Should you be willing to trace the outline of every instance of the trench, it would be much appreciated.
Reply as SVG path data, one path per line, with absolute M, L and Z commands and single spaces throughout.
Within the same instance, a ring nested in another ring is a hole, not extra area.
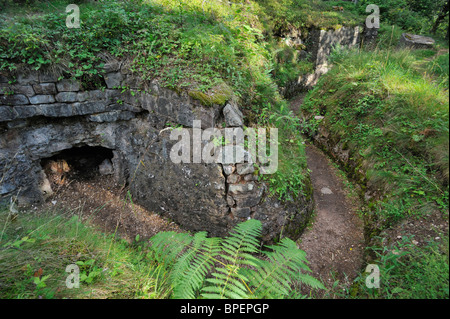
M 304 136 L 306 143 L 305 149 L 307 158 L 307 164 L 310 171 L 310 176 L 314 191 L 314 214 L 309 226 L 299 240 L 299 248 L 306 252 L 312 275 L 322 281 L 327 289 L 323 290 L 312 291 L 307 287 L 302 287 L 302 292 L 307 295 L 312 295 L 317 298 L 336 298 L 338 289 L 345 290 L 350 288 L 355 278 L 359 275 L 364 263 L 364 249 L 365 245 L 364 224 L 357 212 L 361 204 L 358 194 L 351 194 L 345 185 L 346 179 L 333 164 L 333 161 L 306 136 Z M 302 93 L 291 101 L 291 108 L 295 115 L 301 116 L 300 108 L 306 94 Z M 338 285 L 334 286 L 337 281 Z

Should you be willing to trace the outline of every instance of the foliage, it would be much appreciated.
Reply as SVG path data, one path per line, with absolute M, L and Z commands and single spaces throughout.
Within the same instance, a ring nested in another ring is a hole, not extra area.
M 412 238 L 404 237 L 393 246 L 383 245 L 383 248 L 377 247 L 369 247 L 376 254 L 380 270 L 380 289 L 368 289 L 365 284 L 367 274 L 363 274 L 355 280 L 352 297 L 358 297 L 376 299 L 449 299 L 449 262 L 448 237 L 442 239 L 442 244 L 433 241 L 428 243 L 425 247 L 420 248 L 411 243 Z
M 428 63 L 427 67 L 429 71 L 437 76 L 437 81 L 440 81 L 444 86 L 448 87 L 449 85 L 449 53 L 447 53 L 439 56 L 433 59 Z
M 301 55 L 302 50 L 300 49 L 291 47 L 280 41 L 272 40 L 277 43 L 272 45 L 272 50 L 271 48 L 273 65 L 272 75 L 279 87 L 284 87 L 292 81 L 297 81 L 300 76 L 314 72 L 314 63 L 307 58 L 302 58 Z
M 115 236 L 102 234 L 88 224 L 80 221 L 77 216 L 77 212 L 63 212 L 59 211 L 36 214 L 23 212 L 18 216 L 13 217 L 6 211 L 0 209 L 0 281 L 3 287 L 0 291 L 0 298 L 5 299 L 100 298 L 163 298 L 167 296 L 163 273 L 159 267 L 148 258 L 145 246 L 138 242 L 131 244 Z M 80 288 L 71 290 L 66 287 L 65 280 L 69 274 L 65 272 L 66 266 L 76 264 L 80 270 Z
M 258 81 L 271 82 L 265 72 L 266 59 L 268 55 L 263 45 L 256 43 L 260 38 L 260 31 L 249 26 L 253 20 L 257 20 L 245 6 L 240 5 L 232 6 L 215 4 L 211 10 L 202 11 L 201 1 L 170 2 L 170 1 L 151 2 L 137 1 L 101 1 L 83 5 L 81 12 L 81 29 L 68 29 L 65 25 L 65 11 L 49 13 L 35 16 L 13 18 L 0 29 L 0 70 L 14 70 L 25 64 L 37 69 L 48 66 L 61 69 L 74 77 L 95 76 L 102 70 L 104 60 L 100 58 L 106 51 L 109 55 L 126 58 L 133 55 L 131 69 L 145 79 L 157 79 L 165 86 L 173 88 L 189 88 L 210 94 L 209 90 L 226 83 L 230 86 L 237 97 L 242 97 L 245 102 L 252 103 Z M 247 10 L 251 17 L 245 19 Z
M 345 26 L 354 26 L 362 22 L 361 17 L 350 11 L 339 12 L 333 9 L 334 3 L 317 0 L 258 0 L 257 2 L 260 6 L 262 11 L 260 14 L 262 20 L 265 21 L 267 30 L 273 29 L 276 35 L 292 28 L 300 28 L 304 30 L 311 27 L 316 27 L 324 29 L 336 29 Z M 339 2 L 339 6 L 348 5 L 345 3 Z
M 334 57 L 335 68 L 321 79 L 319 85 L 308 95 L 303 109 L 313 121 L 314 115 L 325 115 L 325 119 L 322 123 L 341 144 L 351 152 L 350 157 L 358 163 L 352 175 L 359 176 L 358 170 L 364 171 L 363 182 L 383 194 L 384 200 L 373 204 L 378 206 L 377 213 L 388 223 L 394 222 L 411 215 L 421 215 L 432 210 L 435 204 L 444 213 L 448 208 L 448 108 L 448 97 L 445 87 L 438 78 L 426 77 L 423 73 L 423 65 L 431 62 L 423 59 L 423 55 L 430 52 L 420 51 L 402 51 L 349 52 Z
M 168 270 L 174 298 L 193 299 L 198 297 L 215 299 L 230 298 L 234 299 L 263 298 L 285 298 L 290 295 L 292 281 L 298 280 L 315 288 L 323 288 L 322 283 L 301 271 L 310 271 L 306 264 L 305 253 L 297 248 L 296 244 L 289 239 L 285 238 L 276 246 L 267 246 L 271 250 L 261 252 L 266 258 L 259 258 L 254 255 L 259 252 L 259 242 L 257 238 L 260 236 L 262 227 L 261 222 L 256 220 L 249 220 L 236 226 L 226 239 L 208 238 L 206 232 L 199 232 L 194 235 L 165 232 L 159 233 L 151 239 L 156 260 Z
M 364 16 L 366 5 L 373 4 L 379 6 L 380 10 L 381 25 L 396 25 L 406 31 L 424 34 L 429 33 L 432 28 L 437 15 L 438 15 L 446 0 L 441 0 L 437 1 L 433 0 L 360 0 L 357 5 L 357 9 L 360 14 Z M 445 29 L 444 27 L 439 36 L 444 37 L 445 33 Z

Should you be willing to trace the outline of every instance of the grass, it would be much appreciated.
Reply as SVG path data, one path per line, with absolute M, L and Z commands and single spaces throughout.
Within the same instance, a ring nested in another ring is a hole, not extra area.
M 242 21 L 243 14 L 236 17 L 236 8 L 217 4 L 203 12 L 200 1 L 151 1 L 100 1 L 96 3 L 80 4 L 81 22 L 81 29 L 68 29 L 65 25 L 65 12 L 49 7 L 46 13 L 10 18 L 0 29 L 0 40 L 2 47 L 0 62 L 0 70 L 15 70 L 23 64 L 36 69 L 47 67 L 58 68 L 67 75 L 79 78 L 99 76 L 104 62 L 98 55 L 107 51 L 110 55 L 124 59 L 128 57 L 133 61 L 131 68 L 145 80 L 155 79 L 165 86 L 178 89 L 182 88 L 196 90 L 207 93 L 215 87 L 227 82 L 234 90 L 236 97 L 243 95 L 242 88 L 250 92 L 251 85 L 250 80 L 257 77 L 257 73 L 264 73 L 264 48 L 256 43 L 258 37 L 257 30 L 249 27 L 242 30 L 236 26 L 245 23 L 250 24 L 253 18 Z M 35 8 L 30 11 L 41 12 Z
M 345 298 L 379 298 L 383 299 L 402 298 L 448 298 L 448 235 L 444 234 L 440 241 L 431 240 L 422 247 L 412 243 L 412 234 L 401 241 L 388 244 L 383 234 L 397 227 L 400 223 L 415 219 L 427 220 L 428 216 L 437 212 L 444 220 L 448 220 L 449 167 L 449 136 L 448 63 L 445 59 L 449 49 L 440 47 L 432 50 L 397 50 L 386 44 L 387 39 L 382 36 L 378 48 L 372 52 L 335 50 L 332 57 L 333 69 L 321 78 L 316 88 L 309 93 L 302 108 L 306 121 L 304 129 L 310 133 L 317 131 L 319 125 L 329 131 L 332 145 L 338 144 L 350 152 L 350 162 L 341 164 L 353 181 L 363 186 L 363 194 L 367 190 L 375 191 L 377 195 L 367 201 L 367 206 L 361 211 L 367 226 L 367 241 L 372 240 L 373 247 L 368 247 L 368 255 L 374 255 L 373 260 L 381 269 L 381 289 L 368 289 L 364 283 L 368 274 L 362 273 L 350 290 L 343 293 L 329 292 Z M 391 28 L 392 43 L 397 43 L 395 28 Z M 318 115 L 326 117 L 319 123 L 314 118 Z
M 363 296 L 370 299 L 449 299 L 449 237 L 442 238 L 442 242 L 431 241 L 423 247 L 418 247 L 412 243 L 413 238 L 409 237 L 403 237 L 401 241 L 393 245 L 380 247 L 370 247 L 376 254 L 378 258 L 380 267 L 380 289 L 368 289 L 365 285 L 368 273 L 363 274 L 355 280 L 353 287 L 349 293 L 350 296 L 357 297 Z
M 58 10 L 66 3 L 61 0 L 55 6 L 37 2 L 29 7 L 29 11 L 35 14 L 13 16 L 18 8 L 13 6 L 6 13 L 5 23 L 0 25 L 0 72 L 16 72 L 22 68 L 51 69 L 66 77 L 72 77 L 82 80 L 84 89 L 90 89 L 90 85 L 101 83 L 101 71 L 109 56 L 132 61 L 130 66 L 133 73 L 145 80 L 156 80 L 163 86 L 179 91 L 183 90 L 207 106 L 223 105 L 230 100 L 237 102 L 243 109 L 249 110 L 249 125 L 269 126 L 290 124 L 291 120 L 282 113 L 286 103 L 280 95 L 279 88 L 298 76 L 297 72 L 305 73 L 312 69 L 311 63 L 299 60 L 297 51 L 265 34 L 265 19 L 263 3 L 252 1 L 234 2 L 230 5 L 216 1 L 187 0 L 179 1 L 168 0 L 146 1 L 137 0 L 123 1 L 98 1 L 94 3 L 80 3 L 81 29 L 68 29 L 65 25 L 65 12 Z M 303 154 L 290 146 L 291 137 L 286 137 L 281 143 L 292 154 L 285 154 L 290 158 L 295 158 L 301 169 L 295 171 L 293 186 L 299 185 L 298 181 L 306 178 L 303 169 L 306 162 Z M 286 164 L 271 180 L 284 180 L 292 174 L 289 169 L 296 166 Z M 282 120 L 262 122 L 261 112 L 269 105 L 271 114 Z M 278 185 L 271 185 L 272 190 L 285 191 Z M 295 140 L 302 140 L 298 132 Z M 289 1 L 282 5 L 293 6 Z M 292 130 L 286 136 L 292 136 Z
M 215 87 L 226 85 L 233 89 L 233 96 L 245 107 L 261 104 L 268 100 L 276 104 L 278 99 L 276 85 L 282 86 L 300 74 L 310 71 L 311 65 L 297 58 L 299 51 L 288 47 L 273 38 L 276 29 L 302 28 L 317 27 L 332 28 L 356 23 L 347 14 L 334 12 L 329 4 L 318 1 L 293 0 L 275 1 L 236 1 L 229 5 L 225 2 L 196 0 L 159 0 L 101 1 L 93 2 L 79 1 L 81 16 L 81 29 L 67 29 L 64 23 L 66 16 L 64 8 L 70 1 L 26 1 L 25 11 L 22 5 L 13 5 L 8 1 L 0 25 L 0 70 L 16 70 L 23 65 L 37 69 L 48 67 L 59 70 L 69 76 L 85 79 L 99 76 L 104 62 L 99 57 L 99 53 L 107 51 L 111 55 L 132 60 L 132 70 L 145 79 L 156 79 L 164 86 L 196 92 L 195 96 L 212 94 Z M 200 101 L 209 100 L 201 96 Z M 276 16 L 272 10 L 277 9 Z M 299 21 L 305 24 L 297 25 Z
M 309 94 L 303 108 L 313 123 L 315 115 L 325 115 L 324 125 L 339 142 L 352 151 L 351 157 L 359 162 L 359 166 L 355 170 L 362 168 L 365 173 L 361 178 L 372 188 L 386 194 L 385 200 L 380 203 L 379 214 L 390 222 L 395 222 L 409 215 L 422 215 L 434 207 L 431 202 L 444 211 L 448 208 L 448 117 L 448 98 L 445 82 L 440 82 L 439 77 L 426 77 L 417 67 L 423 60 L 421 51 L 412 52 L 403 50 L 397 51 L 387 51 L 382 50 L 374 52 L 350 52 L 334 57 L 335 68 L 321 79 L 320 84 Z
M 91 298 L 95 299 L 120 298 L 130 299 L 137 298 L 166 298 L 171 288 L 165 284 L 164 273 L 149 255 L 144 243 L 139 242 L 129 243 L 113 235 L 103 234 L 87 223 L 82 223 L 74 212 L 50 212 L 38 215 L 33 213 L 23 213 L 13 218 L 4 209 L 0 213 L 1 234 L 0 232 L 0 299 L 16 299 Z M 69 275 L 66 271 L 66 267 L 75 263 L 80 268 L 80 289 L 67 289 L 66 279 Z

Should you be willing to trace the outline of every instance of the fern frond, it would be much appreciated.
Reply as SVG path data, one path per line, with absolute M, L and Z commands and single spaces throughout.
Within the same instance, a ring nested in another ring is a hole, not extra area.
M 203 233 L 199 236 L 194 236 L 193 245 L 189 249 L 176 264 L 172 274 L 174 290 L 174 298 L 179 299 L 193 299 L 203 285 L 206 277 L 217 258 L 220 253 L 220 238 L 206 238 L 206 233 Z
M 195 234 L 192 241 L 188 246 L 185 251 L 178 259 L 174 265 L 171 273 L 170 278 L 173 284 L 174 288 L 174 294 L 176 295 L 178 290 L 177 291 L 178 283 L 184 279 L 183 277 L 185 273 L 190 266 L 194 259 L 197 257 L 198 251 L 205 240 L 206 240 L 207 234 L 206 232 L 200 232 Z M 178 298 L 177 296 L 174 298 Z
M 315 278 L 309 275 L 300 273 L 299 275 L 298 273 L 298 278 L 302 283 L 306 284 L 311 287 L 317 289 L 324 289 L 322 282 L 321 282 Z
M 306 253 L 296 247 L 295 242 L 285 237 L 277 246 L 268 246 L 272 251 L 263 252 L 269 259 L 262 263 L 260 268 L 258 268 L 251 278 L 251 284 L 255 287 L 254 292 L 259 298 L 279 298 L 288 296 L 290 291 L 290 286 L 293 280 L 297 279 L 304 283 L 312 286 L 315 288 L 322 288 L 321 283 L 310 276 L 301 273 L 301 271 L 311 271 L 307 265 Z
M 156 260 L 171 272 L 169 276 L 172 285 L 174 298 L 190 299 L 198 297 L 219 299 L 226 298 L 240 299 L 257 298 L 284 298 L 292 295 L 292 283 L 297 280 L 314 288 L 323 288 L 321 282 L 306 273 L 311 271 L 307 265 L 306 253 L 298 248 L 292 240 L 285 238 L 278 245 L 266 247 L 271 251 L 264 251 L 265 259 L 256 258 L 255 253 L 259 252 L 259 239 L 262 229 L 262 223 L 252 219 L 237 225 L 226 239 L 214 238 L 208 238 L 206 232 L 200 232 L 192 236 L 188 234 L 180 234 L 172 232 L 162 232 L 150 239 Z
M 215 285 L 216 286 L 208 286 L 204 287 L 202 291 L 207 292 L 213 292 L 214 298 L 222 299 L 226 297 L 226 298 L 237 299 L 248 299 L 248 293 L 247 288 L 244 284 L 248 279 L 241 275 L 237 272 L 237 268 L 228 267 L 227 269 L 222 268 L 216 269 L 223 273 L 213 273 L 214 278 L 210 278 L 206 279 L 206 281 Z M 212 295 L 203 293 L 202 294 L 203 297 L 208 298 L 212 297 Z
M 222 242 L 223 249 L 228 255 L 228 260 L 234 265 L 238 264 L 239 259 L 245 259 L 249 254 L 247 253 L 254 253 L 258 252 L 259 242 L 257 238 L 259 238 L 261 234 L 262 229 L 262 225 L 260 221 L 252 219 L 237 225 L 223 243 Z
M 160 232 L 151 238 L 150 241 L 152 245 L 151 247 L 155 254 L 155 258 L 158 263 L 167 265 L 165 267 L 170 267 L 174 263 L 177 258 L 187 246 L 191 243 L 193 239 L 190 235 L 185 233 L 165 232 Z

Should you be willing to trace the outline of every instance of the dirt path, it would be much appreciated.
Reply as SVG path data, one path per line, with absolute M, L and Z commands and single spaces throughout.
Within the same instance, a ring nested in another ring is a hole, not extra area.
M 308 164 L 314 189 L 315 209 L 315 217 L 311 227 L 302 235 L 300 247 L 306 252 L 310 267 L 315 277 L 320 278 L 326 287 L 330 289 L 335 281 L 339 280 L 341 289 L 348 288 L 352 281 L 359 273 L 362 266 L 364 243 L 363 223 L 356 214 L 357 207 L 350 200 L 344 190 L 344 186 L 336 171 L 326 156 L 313 145 L 307 145 L 306 150 Z M 317 297 L 325 297 L 326 291 L 321 291 Z
M 336 296 L 336 291 L 330 292 L 331 288 L 336 280 L 340 280 L 338 287 L 342 289 L 349 288 L 353 280 L 360 272 L 363 263 L 364 235 L 363 223 L 356 213 L 359 204 L 357 198 L 351 200 L 344 184 L 336 169 L 325 154 L 313 145 L 307 144 L 306 149 L 307 161 L 314 190 L 315 208 L 315 215 L 312 224 L 301 237 L 300 248 L 306 252 L 314 276 L 322 281 L 328 289 L 324 291 L 312 292 L 313 296 L 320 298 L 331 298 Z M 291 109 L 299 116 L 300 106 L 306 95 L 302 94 L 291 103 Z M 310 295 L 310 290 L 305 287 L 303 293 Z

